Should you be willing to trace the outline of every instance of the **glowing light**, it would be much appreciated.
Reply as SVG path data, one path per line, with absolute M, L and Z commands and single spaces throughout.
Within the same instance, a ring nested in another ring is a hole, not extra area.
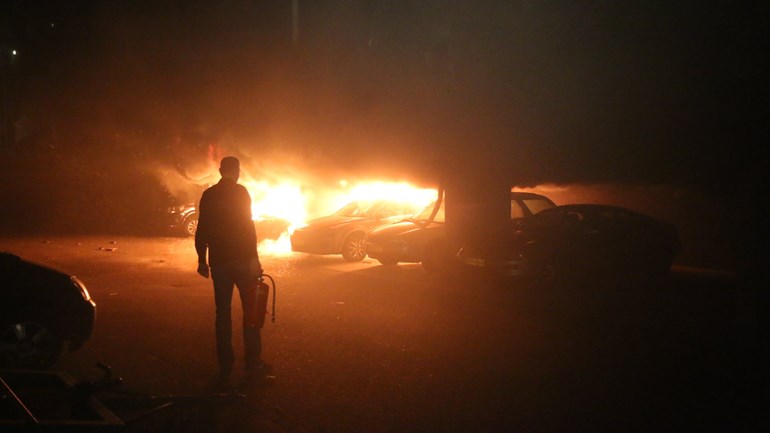
M 290 237 L 289 233 L 283 233 L 278 240 L 267 239 L 263 240 L 259 243 L 258 249 L 261 256 L 288 256 L 292 254 Z
M 379 200 L 384 199 L 403 203 L 407 203 L 419 208 L 426 206 L 432 201 L 436 199 L 437 193 L 436 189 L 424 189 L 416 188 L 405 182 L 399 183 L 394 183 L 377 181 L 358 184 L 352 187 L 347 195 L 348 201 L 355 200 Z
M 286 180 L 279 182 L 268 182 L 246 181 L 241 183 L 249 190 L 252 197 L 252 214 L 255 219 L 266 216 L 286 220 L 290 226 L 277 240 L 265 239 L 260 241 L 259 250 L 261 255 L 284 256 L 291 254 L 290 236 L 296 228 L 304 226 L 309 219 L 328 215 L 354 200 L 363 201 L 388 200 L 409 205 L 418 210 L 428 205 L 436 199 L 437 193 L 435 189 L 417 188 L 405 182 L 400 183 L 377 181 L 354 183 L 347 181 L 340 181 L 338 190 L 323 190 L 319 188 L 302 187 L 295 181 Z
M 290 231 L 305 222 L 307 218 L 306 205 L 306 201 L 299 185 L 288 183 L 283 183 L 273 184 L 266 182 L 258 182 L 252 181 L 243 183 L 252 196 L 252 217 L 255 219 L 266 216 L 274 217 L 286 220 L 290 223 Z
M 287 222 L 288 228 L 274 239 L 263 235 L 259 239 L 259 254 L 265 256 L 283 256 L 291 254 L 290 234 L 297 228 L 306 225 L 309 220 L 331 214 L 354 200 L 363 201 L 386 200 L 408 205 L 418 211 L 436 199 L 437 193 L 436 189 L 418 188 L 405 182 L 365 181 L 340 180 L 331 186 L 324 187 L 290 175 L 273 175 L 267 180 L 252 177 L 247 169 L 242 167 L 240 182 L 249 192 L 252 199 L 252 216 L 256 223 L 277 219 Z

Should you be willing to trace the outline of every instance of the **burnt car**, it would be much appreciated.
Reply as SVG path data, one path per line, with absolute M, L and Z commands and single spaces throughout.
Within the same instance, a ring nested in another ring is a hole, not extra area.
M 383 226 L 374 229 L 367 234 L 367 252 L 370 257 L 376 259 L 384 265 L 392 265 L 402 262 L 421 263 L 424 269 L 428 271 L 435 271 L 443 269 L 451 263 L 453 252 L 448 250 L 444 224 L 445 218 L 444 205 L 443 200 L 433 219 L 430 218 L 434 210 L 435 204 L 430 205 L 417 214 L 409 218 L 391 225 Z M 516 221 L 529 217 L 541 211 L 556 206 L 549 198 L 538 194 L 526 192 L 511 192 L 511 220 Z
M 679 253 L 681 246 L 677 230 L 674 225 L 628 209 L 614 206 L 594 204 L 570 204 L 547 209 L 530 218 L 512 223 L 493 239 L 464 245 L 457 254 L 458 260 L 467 265 L 488 269 L 500 275 L 530 277 L 546 284 L 562 284 L 584 276 L 605 275 L 617 272 L 642 272 L 652 276 L 662 276 L 668 273 L 674 257 Z
M 2 300 L 0 304 L 0 369 L 46 369 L 54 365 L 65 348 L 75 350 L 81 347 L 91 336 L 95 320 L 96 306 L 83 282 L 73 275 L 39 264 L 28 261 L 8 252 L 0 252 L 0 274 L 2 278 L 0 289 Z
M 363 260 L 367 254 L 365 239 L 366 233 L 375 227 L 399 221 L 415 213 L 421 208 L 413 203 L 388 200 L 355 200 L 344 206 L 333 214 L 312 220 L 304 227 L 296 229 L 291 236 L 291 251 L 322 255 L 335 254 L 341 254 L 345 260 L 354 262 Z

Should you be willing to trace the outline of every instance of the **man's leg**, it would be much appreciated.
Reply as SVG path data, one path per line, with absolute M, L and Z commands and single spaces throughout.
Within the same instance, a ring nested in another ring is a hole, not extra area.
M 231 271 L 212 269 L 212 277 L 214 286 L 216 313 L 215 325 L 217 353 L 221 374 L 229 374 L 232 370 L 234 362 L 234 355 L 232 345 L 232 333 L 231 310 L 232 296 L 234 281 Z
M 259 367 L 261 363 L 261 333 L 259 327 L 248 323 L 248 319 L 251 315 L 245 311 L 249 308 L 256 308 L 256 305 L 252 305 L 248 300 L 249 296 L 252 300 L 256 300 L 256 293 L 249 294 L 249 291 L 256 291 L 256 285 L 254 281 L 254 277 L 245 273 L 236 281 L 242 306 L 244 310 L 243 319 L 243 332 L 245 361 L 246 369 L 251 370 Z

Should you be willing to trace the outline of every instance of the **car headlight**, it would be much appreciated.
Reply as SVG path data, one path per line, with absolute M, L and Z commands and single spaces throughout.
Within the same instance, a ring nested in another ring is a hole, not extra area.
M 71 280 L 74 286 L 79 290 L 81 295 L 86 302 L 90 301 L 92 299 L 91 298 L 90 294 L 85 286 L 85 285 L 80 279 L 75 276 L 71 276 Z

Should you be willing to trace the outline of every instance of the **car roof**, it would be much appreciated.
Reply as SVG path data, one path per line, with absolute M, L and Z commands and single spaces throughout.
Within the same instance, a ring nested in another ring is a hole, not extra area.
M 619 211 L 633 213 L 635 212 L 629 209 L 612 205 L 601 204 L 583 203 L 577 204 L 568 204 L 557 206 L 555 209 L 569 210 L 595 212 L 604 211 Z
M 511 192 L 511 200 L 517 200 L 538 199 L 542 199 L 546 200 L 551 201 L 548 197 L 540 194 L 529 192 Z
M 554 208 L 548 209 L 542 212 L 573 211 L 590 214 L 596 214 L 602 212 L 607 212 L 624 213 L 628 215 L 633 215 L 637 217 L 648 219 L 655 219 L 654 217 L 623 207 L 613 205 L 586 203 L 579 203 L 577 204 L 568 204 L 557 206 Z

